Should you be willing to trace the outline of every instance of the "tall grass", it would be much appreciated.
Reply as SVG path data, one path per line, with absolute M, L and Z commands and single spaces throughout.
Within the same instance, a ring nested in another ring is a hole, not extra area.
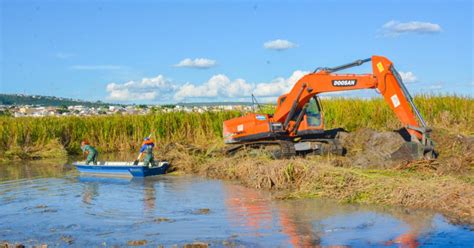
M 362 99 L 354 98 L 341 98 L 320 99 L 324 116 L 325 129 L 338 128 L 343 128 L 349 131 L 353 131 L 358 128 L 365 127 L 381 130 L 390 130 L 399 129 L 401 125 L 398 119 L 385 101 L 381 98 Z M 443 95 L 436 96 L 422 95 L 417 95 L 414 99 L 415 104 L 421 113 L 428 126 L 448 129 L 454 132 L 466 134 L 474 134 L 474 99 L 467 97 Z M 271 114 L 275 112 L 275 105 L 264 105 L 260 111 Z
M 223 121 L 243 114 L 235 111 L 222 111 L 222 112 L 190 113 L 181 112 L 167 113 L 159 113 L 143 116 L 138 115 L 128 116 L 63 117 L 23 118 L 0 117 L 0 155 L 13 148 L 25 150 L 29 147 L 41 147 L 57 141 L 70 153 L 78 152 L 80 141 L 84 138 L 89 139 L 91 143 L 104 152 L 135 149 L 139 146 L 142 139 L 150 134 L 161 143 L 173 141 L 204 145 L 214 142 L 220 142 L 222 135 L 222 125 Z M 326 129 L 341 127 L 351 131 L 361 127 L 368 127 L 380 130 L 392 130 L 402 127 L 387 104 L 381 99 L 364 100 L 358 99 L 337 98 L 335 99 L 323 99 L 322 104 Z M 433 127 L 448 129 L 455 133 L 474 134 L 474 99 L 470 98 L 454 96 L 417 96 L 414 100 L 428 124 Z M 272 108 L 267 106 L 264 112 L 272 112 Z
M 78 152 L 81 139 L 86 138 L 101 151 L 107 152 L 133 149 L 140 145 L 143 138 L 150 135 L 161 143 L 166 143 L 172 141 L 196 143 L 206 143 L 221 136 L 222 124 L 224 120 L 238 116 L 240 112 L 230 111 L 224 112 L 188 113 L 183 112 L 167 113 L 160 113 L 146 116 L 138 115 L 118 116 L 67 117 L 21 118 L 0 118 L 0 151 L 5 151 L 15 147 L 22 148 L 44 146 L 56 139 L 71 153 Z
M 325 127 L 332 128 L 343 127 L 350 131 L 354 130 L 361 127 L 367 127 L 382 130 L 391 130 L 400 128 L 401 124 L 387 104 L 384 100 L 380 98 L 367 100 L 342 98 L 334 98 L 336 99 L 322 100 L 322 104 L 324 115 Z M 421 95 L 414 98 L 415 104 L 426 121 L 428 126 L 449 129 L 453 132 L 468 134 L 474 134 L 474 98 L 454 96 L 431 96 Z

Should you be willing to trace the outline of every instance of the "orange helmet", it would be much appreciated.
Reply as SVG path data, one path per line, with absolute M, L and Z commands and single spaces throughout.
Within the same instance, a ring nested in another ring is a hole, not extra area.
M 153 139 L 147 137 L 146 139 L 145 137 L 143 144 L 153 144 L 154 143 Z

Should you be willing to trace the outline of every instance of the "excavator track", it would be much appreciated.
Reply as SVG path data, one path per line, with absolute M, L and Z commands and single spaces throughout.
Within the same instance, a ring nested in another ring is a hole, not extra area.
M 312 154 L 315 155 L 324 155 L 331 154 L 343 156 L 345 154 L 345 150 L 337 139 L 313 139 L 309 140 L 305 140 L 301 142 L 293 142 L 289 140 L 271 141 L 261 141 L 244 143 L 227 147 L 223 152 L 227 155 L 232 155 L 236 153 L 241 150 L 249 149 L 252 150 L 254 149 L 265 150 L 271 154 L 274 159 L 285 159 L 293 157 L 299 155 L 303 156 Z M 301 145 L 306 148 L 302 150 Z
M 282 159 L 289 158 L 293 157 L 297 155 L 295 148 L 294 143 L 290 141 L 285 141 L 279 140 L 281 141 L 263 141 L 251 142 L 230 146 L 224 150 L 224 154 L 228 155 L 232 155 L 236 153 L 240 150 L 249 149 L 262 149 L 270 147 L 278 147 L 270 151 L 271 156 L 276 159 Z

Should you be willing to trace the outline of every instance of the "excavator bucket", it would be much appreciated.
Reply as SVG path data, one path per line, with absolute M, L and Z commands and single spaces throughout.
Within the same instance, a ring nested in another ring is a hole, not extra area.
M 423 158 L 424 156 L 424 146 L 421 144 L 414 142 L 406 142 L 397 150 L 391 154 L 391 159 L 394 160 L 418 160 Z
M 430 139 L 431 128 L 423 128 L 413 127 L 409 126 L 408 129 L 414 129 L 422 133 L 422 139 L 418 140 L 417 138 L 412 136 L 412 141 L 406 142 L 399 148 L 391 154 L 391 160 L 407 160 L 436 159 L 438 154 L 434 151 L 434 142 Z
M 424 145 L 420 143 L 416 142 L 406 142 L 397 150 L 391 154 L 391 159 L 394 160 L 412 160 L 431 159 L 435 159 L 437 156 L 433 149 L 430 149 Z

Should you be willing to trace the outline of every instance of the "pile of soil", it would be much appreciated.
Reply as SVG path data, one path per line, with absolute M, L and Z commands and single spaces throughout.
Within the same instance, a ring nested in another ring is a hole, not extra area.
M 434 160 L 426 160 L 415 157 L 413 151 L 407 148 L 408 142 L 407 134 L 402 131 L 389 131 L 381 132 L 366 128 L 362 128 L 350 133 L 344 132 L 339 132 L 338 137 L 343 147 L 347 149 L 347 153 L 345 157 L 340 159 L 336 159 L 337 164 L 347 167 L 370 168 L 391 168 L 434 171 L 438 174 L 451 174 L 449 173 L 461 174 L 474 170 L 474 136 L 466 136 L 448 133 L 446 130 L 438 129 L 433 130 L 431 137 L 435 145 L 435 150 L 439 157 Z
M 339 132 L 337 137 L 341 143 L 342 146 L 347 150 L 346 159 L 343 164 L 350 166 L 365 168 L 383 168 L 392 167 L 399 163 L 401 159 L 394 159 L 392 155 L 396 152 L 407 142 L 400 132 L 391 132 L 387 131 L 383 132 L 379 132 L 372 129 L 362 128 L 350 133 L 344 132 Z M 404 157 L 408 160 L 412 159 L 412 155 L 407 153 L 406 156 L 397 156 L 402 158 Z

